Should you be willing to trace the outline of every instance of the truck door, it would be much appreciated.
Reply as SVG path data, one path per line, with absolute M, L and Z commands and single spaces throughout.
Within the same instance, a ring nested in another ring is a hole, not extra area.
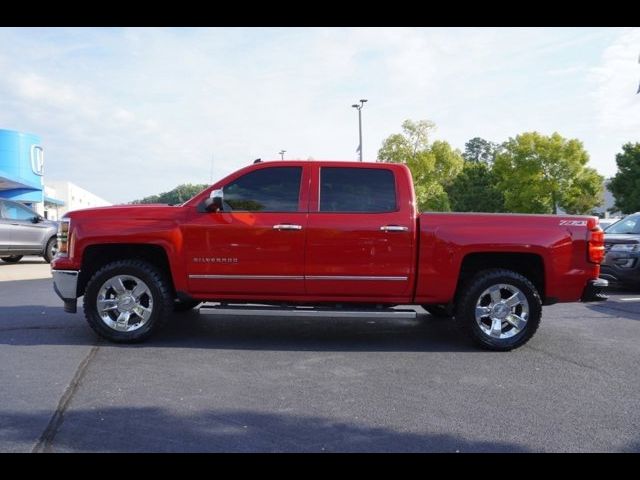
M 314 171 L 312 195 L 313 200 L 310 209 L 307 236 L 305 280 L 307 293 L 311 295 L 348 299 L 356 296 L 368 301 L 381 301 L 385 298 L 406 296 L 407 302 L 412 292 L 415 226 L 414 210 L 409 199 L 404 206 L 400 201 L 398 192 L 411 186 L 400 184 L 393 169 L 377 164 L 360 167 L 343 167 L 321 166 Z
M 224 211 L 215 213 L 196 213 L 183 227 L 189 288 L 192 293 L 206 294 L 211 297 L 232 298 L 237 295 L 247 298 L 273 298 L 304 294 L 304 246 L 307 223 L 309 173 L 301 166 L 273 166 L 266 164 L 232 180 L 223 187 L 224 201 Z

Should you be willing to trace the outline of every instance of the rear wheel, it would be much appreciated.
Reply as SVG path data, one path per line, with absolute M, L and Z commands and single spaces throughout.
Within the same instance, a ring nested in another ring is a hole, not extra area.
M 23 257 L 22 255 L 17 255 L 13 256 L 8 256 L 0 257 L 1 260 L 7 263 L 16 263 L 20 261 Z
M 43 256 L 44 260 L 48 263 L 51 263 L 51 261 L 57 252 L 57 241 L 56 237 L 52 237 L 47 243 Z
M 523 345 L 534 335 L 540 323 L 542 310 L 540 297 L 534 285 L 525 277 L 515 272 L 504 269 L 494 269 L 480 272 L 464 285 L 456 310 L 456 320 L 465 333 L 478 345 L 486 349 L 497 351 L 508 351 Z
M 101 336 L 111 341 L 121 343 L 131 343 L 143 341 L 164 325 L 173 309 L 173 299 L 169 283 L 164 275 L 154 266 L 146 262 L 137 260 L 120 260 L 106 265 L 96 272 L 88 282 L 84 297 L 84 312 L 89 325 Z

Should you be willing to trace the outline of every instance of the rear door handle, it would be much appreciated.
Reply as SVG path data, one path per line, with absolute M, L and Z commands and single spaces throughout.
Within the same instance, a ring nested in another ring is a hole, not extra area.
M 404 226 L 394 225 L 385 225 L 380 227 L 381 232 L 382 231 L 393 232 L 401 232 L 408 231 L 408 227 Z
M 287 230 L 302 230 L 302 226 L 301 225 L 291 224 L 277 224 L 273 226 L 274 231 L 275 230 L 280 230 L 278 231 Z

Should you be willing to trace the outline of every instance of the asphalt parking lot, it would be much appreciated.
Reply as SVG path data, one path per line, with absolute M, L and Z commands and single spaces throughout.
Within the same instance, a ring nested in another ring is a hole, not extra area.
M 48 265 L 34 257 L 15 265 L 0 264 L 0 451 L 5 452 L 560 452 L 639 452 L 640 444 L 640 292 L 615 291 L 608 302 L 597 304 L 563 304 L 546 307 L 540 330 L 527 345 L 511 353 L 477 351 L 458 334 L 449 321 L 420 315 L 417 320 L 243 317 L 178 313 L 164 331 L 143 345 L 125 346 L 98 341 L 81 314 L 65 314 L 52 288 Z

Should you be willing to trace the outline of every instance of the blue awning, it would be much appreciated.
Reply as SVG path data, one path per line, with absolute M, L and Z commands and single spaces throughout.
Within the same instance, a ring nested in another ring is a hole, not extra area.
M 44 202 L 46 203 L 62 206 L 65 204 L 64 201 L 50 197 L 46 196 L 44 198 Z

